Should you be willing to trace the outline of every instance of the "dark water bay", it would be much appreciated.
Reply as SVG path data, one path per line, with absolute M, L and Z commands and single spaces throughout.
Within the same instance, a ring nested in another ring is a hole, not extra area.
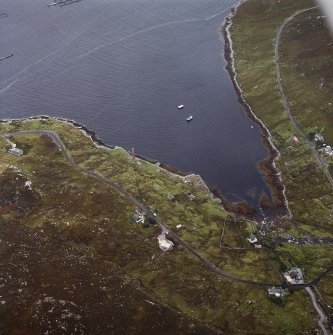
M 226 197 L 233 200 L 244 199 L 253 204 L 267 187 L 255 165 L 269 154 L 261 140 L 259 128 L 248 118 L 239 102 L 225 67 L 223 52 L 224 43 L 218 31 L 235 0 L 85 0 L 62 7 L 56 6 L 48 7 L 52 0 L 2 0 L 0 12 L 9 15 L 0 19 L 0 58 L 13 53 L 13 57 L 0 61 L 0 118 L 19 118 L 42 114 L 72 119 L 91 128 L 106 144 L 122 146 L 127 149 L 135 147 L 136 152 L 172 165 L 184 171 L 199 173 L 207 183 L 218 188 Z M 189 124 L 185 120 L 190 114 L 195 118 Z M 176 108 L 179 104 L 185 104 L 183 111 Z

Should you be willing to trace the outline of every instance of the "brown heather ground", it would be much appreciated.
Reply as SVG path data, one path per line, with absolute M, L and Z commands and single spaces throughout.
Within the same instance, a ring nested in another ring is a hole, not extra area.
M 316 328 L 316 314 L 308 298 L 302 290 L 289 295 L 286 304 L 277 304 L 268 299 L 266 289 L 225 280 L 210 272 L 187 252 L 178 247 L 170 253 L 162 253 L 157 244 L 158 226 L 145 227 L 128 223 L 135 207 L 105 184 L 74 169 L 64 158 L 48 137 L 27 135 L 12 138 L 26 153 L 18 158 L 7 154 L 8 144 L 1 137 L 0 147 L 0 334 L 124 334 L 236 334 L 240 333 L 271 334 L 313 334 Z M 219 247 L 222 223 L 226 220 L 224 245 L 249 248 L 244 241 L 252 226 L 248 221 L 235 218 L 221 209 L 220 204 L 195 187 L 149 163 L 133 160 L 121 149 L 97 148 L 81 131 L 69 124 L 53 120 L 1 123 L 1 132 L 28 129 L 44 129 L 57 131 L 77 162 L 112 178 L 158 212 L 160 218 L 172 226 L 181 222 L 185 227 L 178 232 L 201 253 L 226 271 L 247 278 L 266 280 L 280 280 L 279 262 L 272 260 L 270 249 L 256 252 L 252 250 L 231 250 Z M 170 193 L 177 196 L 177 202 L 170 202 L 165 196 Z M 197 198 L 191 202 L 185 195 L 190 190 Z M 31 191 L 25 183 L 31 181 Z

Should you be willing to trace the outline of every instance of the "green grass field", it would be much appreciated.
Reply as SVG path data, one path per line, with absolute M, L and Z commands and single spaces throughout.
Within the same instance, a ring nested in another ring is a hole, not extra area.
M 281 155 L 277 163 L 278 168 L 282 173 L 282 177 L 286 190 L 286 194 L 293 217 L 278 223 L 274 228 L 276 231 L 281 227 L 289 229 L 289 233 L 296 236 L 307 234 L 319 237 L 332 237 L 333 229 L 333 220 L 332 216 L 333 196 L 332 189 L 306 143 L 297 133 L 283 107 L 277 84 L 274 59 L 274 44 L 277 31 L 287 17 L 291 16 L 298 10 L 315 6 L 313 0 L 293 1 L 285 0 L 277 2 L 268 1 L 248 0 L 239 7 L 231 28 L 237 79 L 246 100 L 271 133 L 273 142 Z M 299 126 L 305 134 L 321 132 L 329 145 L 332 141 L 333 120 L 332 115 L 332 40 L 326 24 L 319 10 L 315 9 L 299 15 L 287 25 L 281 36 L 280 54 L 282 84 L 293 113 Z M 275 248 L 274 254 L 284 266 L 300 265 L 309 277 L 332 263 L 332 248 L 324 245 L 309 245 L 285 244 Z M 326 280 L 318 287 L 323 289 L 323 295 L 332 296 L 333 287 Z M 300 138 L 300 142 L 296 144 L 293 138 L 295 134 Z M 323 155 L 328 164 L 332 164 L 331 159 Z
M 67 332 L 99 334 L 172 334 L 315 334 L 317 314 L 304 290 L 290 292 L 285 301 L 278 303 L 268 298 L 266 289 L 224 279 L 211 272 L 179 245 L 172 252 L 164 253 L 158 247 L 157 238 L 161 229 L 155 225 L 131 224 L 130 219 L 135 210 L 135 206 L 106 184 L 79 171 L 69 164 L 53 142 L 46 136 L 26 135 L 11 138 L 25 152 L 21 158 L 7 154 L 9 143 L 0 136 L 0 334 L 35 334 L 55 331 L 67 327 Z M 206 188 L 192 178 L 183 178 L 146 161 L 132 158 L 124 149 L 96 146 L 84 132 L 69 123 L 53 119 L 6 122 L 0 124 L 0 133 L 27 130 L 51 130 L 57 132 L 76 163 L 113 180 L 156 213 L 162 221 L 168 225 L 203 256 L 227 273 L 258 281 L 281 282 L 281 271 L 297 266 L 302 268 L 308 281 L 332 263 L 333 248 L 323 245 L 273 244 L 269 236 L 262 240 L 263 250 L 254 250 L 245 239 L 257 229 L 257 223 L 228 213 Z M 246 100 L 271 132 L 273 141 L 281 155 L 277 163 L 282 176 L 293 217 L 276 223 L 271 232 L 274 236 L 291 234 L 300 237 L 306 234 L 322 237 L 333 237 L 332 205 L 333 201 L 332 191 L 304 140 L 296 145 L 292 139 L 295 132 L 281 103 L 276 83 L 273 45 L 276 32 L 285 19 L 299 9 L 314 5 L 311 0 L 293 1 L 289 0 L 273 1 L 249 0 L 239 7 L 231 28 L 237 78 Z M 296 118 L 304 132 L 321 131 L 330 144 L 332 133 L 330 94 L 332 90 L 330 72 L 324 71 L 329 64 L 327 31 L 317 11 L 293 21 L 282 36 L 281 55 L 282 78 Z M 330 274 L 317 285 L 324 301 L 331 304 L 333 295 Z M 318 44 L 310 46 L 312 38 Z
M 104 334 L 116 329 L 118 333 L 134 332 L 138 334 L 145 334 L 150 332 L 188 334 L 234 334 L 251 330 L 258 334 L 294 334 L 299 330 L 311 333 L 316 327 L 316 314 L 308 298 L 300 291 L 289 294 L 286 305 L 279 305 L 267 298 L 267 289 L 233 282 L 219 277 L 205 268 L 185 250 L 178 247 L 170 253 L 164 253 L 158 248 L 157 239 L 160 230 L 156 225 L 148 228 L 128 222 L 135 207 L 102 182 L 80 172 L 69 164 L 48 137 L 27 135 L 12 138 L 25 153 L 21 158 L 7 154 L 8 144 L 1 136 L 0 145 L 0 168 L 1 258 L 0 265 L 2 276 L 0 315 L 0 330 L 6 334 L 34 334 L 53 330 L 63 326 L 74 333 L 76 328 L 88 332 Z M 210 195 L 153 164 L 133 159 L 123 150 L 97 147 L 81 131 L 69 124 L 52 119 L 7 123 L 0 124 L 1 132 L 37 129 L 53 130 L 59 133 L 74 159 L 83 166 L 93 169 L 115 180 L 158 213 L 161 219 L 173 227 L 178 223 L 185 225 L 178 233 L 202 254 L 227 272 L 246 278 L 265 280 L 276 280 L 281 278 L 277 261 L 271 258 L 269 250 L 256 252 L 252 249 L 237 251 L 219 247 L 222 224 L 225 220 L 224 246 L 237 247 L 248 247 L 244 241 L 255 223 L 235 218 L 221 208 L 219 202 L 211 199 Z M 169 194 L 176 195 L 176 202 L 171 202 L 165 197 Z M 186 195 L 189 191 L 196 196 L 192 202 Z M 31 190 L 26 182 L 31 182 Z
M 300 9 L 313 6 L 312 1 L 290 1 L 284 0 L 279 3 L 275 2 L 248 1 L 239 8 L 231 29 L 234 50 L 235 64 L 237 72 L 237 79 L 241 86 L 245 98 L 257 115 L 269 129 L 272 135 L 273 142 L 279 151 L 281 156 L 277 163 L 279 169 L 282 173 L 283 181 L 286 187 L 286 193 L 293 216 L 292 224 L 298 226 L 302 225 L 309 226 L 320 234 L 325 233 L 331 234 L 333 230 L 332 212 L 333 196 L 331 187 L 326 181 L 324 176 L 306 144 L 302 141 L 296 146 L 293 140 L 293 135 L 297 132 L 293 128 L 281 103 L 279 92 L 276 86 L 276 80 L 274 58 L 274 48 L 273 44 L 277 30 L 282 24 L 285 18 L 290 16 Z M 302 108 L 295 102 L 303 100 L 305 95 L 307 99 L 316 98 L 321 102 L 328 101 L 313 93 L 314 88 L 310 86 L 314 81 L 308 80 L 307 90 L 299 85 L 293 85 L 293 92 L 287 93 L 293 109 Z M 296 82 L 299 75 L 295 68 L 295 60 L 290 60 L 287 71 L 283 64 L 282 79 L 283 83 L 290 77 Z M 281 58 L 284 63 L 287 52 L 283 52 Z M 315 62 L 319 60 L 310 58 L 308 62 Z M 327 129 L 331 127 L 331 122 L 327 122 Z M 288 72 L 288 78 L 284 77 L 285 72 Z M 250 39 L 249 36 L 256 36 Z

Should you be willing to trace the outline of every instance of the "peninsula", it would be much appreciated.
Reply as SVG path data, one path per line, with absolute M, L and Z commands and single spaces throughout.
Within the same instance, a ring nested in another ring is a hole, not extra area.
M 332 105 L 332 77 L 327 68 L 332 68 L 332 44 L 325 19 L 312 1 L 268 1 L 248 0 L 232 10 L 222 29 L 226 43 L 227 67 L 239 96 L 251 117 L 261 127 L 264 140 L 273 155 L 260 165 L 272 189 L 275 205 L 286 209 L 273 218 L 257 220 L 246 211 L 241 213 L 215 197 L 199 175 L 180 175 L 158 162 L 149 162 L 119 147 L 106 147 L 90 129 L 71 121 L 43 116 L 19 120 L 4 120 L 0 124 L 0 332 L 6 334 L 221 334 L 329 334 L 332 330 L 333 278 L 332 157 L 330 149 L 333 144 Z

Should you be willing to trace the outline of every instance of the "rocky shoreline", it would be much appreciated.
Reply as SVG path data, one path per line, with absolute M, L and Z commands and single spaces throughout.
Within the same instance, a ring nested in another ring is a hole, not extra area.
M 282 179 L 276 166 L 276 162 L 280 155 L 277 149 L 272 142 L 272 137 L 269 131 L 264 124 L 255 114 L 251 107 L 244 98 L 242 89 L 241 88 L 237 81 L 237 73 L 235 67 L 233 54 L 232 41 L 230 31 L 233 16 L 236 15 L 238 7 L 245 1 L 240 1 L 236 6 L 232 8 L 230 13 L 225 20 L 220 31 L 225 43 L 224 56 L 227 62 L 226 69 L 230 76 L 239 101 L 250 119 L 256 123 L 260 128 L 262 139 L 264 144 L 268 149 L 270 154 L 267 158 L 258 163 L 258 170 L 263 173 L 266 182 L 270 189 L 273 202 L 272 206 L 269 205 L 269 201 L 263 197 L 260 202 L 260 206 L 266 209 L 271 210 L 277 211 L 277 217 L 291 217 L 291 212 L 289 208 Z
M 232 24 L 232 18 L 236 13 L 238 7 L 245 1 L 240 1 L 238 5 L 232 8 L 230 13 L 226 18 L 221 29 L 221 34 L 225 41 L 224 56 L 227 62 L 226 68 L 231 78 L 235 90 L 238 96 L 238 100 L 242 105 L 250 118 L 259 125 L 264 144 L 269 150 L 270 156 L 258 163 L 258 169 L 264 176 L 265 180 L 269 187 L 271 194 L 271 201 L 265 194 L 262 196 L 258 205 L 267 213 L 272 214 L 272 217 L 290 217 L 291 213 L 288 206 L 288 202 L 285 193 L 285 189 L 275 163 L 279 157 L 279 153 L 273 144 L 270 133 L 261 120 L 255 115 L 250 106 L 243 97 L 241 89 L 236 79 L 237 75 L 234 65 L 232 42 L 230 34 L 230 28 Z M 193 176 L 196 176 L 196 184 L 206 190 L 212 198 L 219 199 L 223 208 L 228 211 L 236 215 L 258 220 L 262 219 L 261 215 L 256 208 L 245 202 L 231 202 L 224 197 L 219 190 L 210 186 L 198 175 L 191 172 L 184 172 L 173 166 L 139 154 L 135 154 L 135 157 L 153 164 L 157 164 L 163 169 L 174 175 L 187 179 L 192 182 Z M 76 121 L 59 117 L 52 117 L 45 115 L 41 115 L 18 119 L 6 119 L 0 120 L 0 122 L 34 120 L 42 120 L 53 119 L 68 123 L 81 130 L 84 134 L 90 138 L 95 145 L 112 149 L 117 146 L 105 144 L 94 131 Z
M 157 164 L 164 170 L 173 175 L 184 179 L 188 182 L 195 184 L 199 188 L 205 191 L 213 198 L 217 199 L 221 202 L 221 206 L 227 211 L 237 216 L 245 217 L 252 220 L 255 216 L 255 209 L 245 202 L 241 202 L 237 203 L 229 201 L 223 197 L 219 190 L 210 186 L 202 179 L 200 175 L 189 172 L 182 171 L 177 168 L 165 163 L 162 163 L 158 161 L 139 154 L 135 154 L 135 158 L 143 160 L 152 164 Z M 86 136 L 90 138 L 95 145 L 111 149 L 114 149 L 116 146 L 109 145 L 103 142 L 94 131 L 91 130 L 87 127 L 75 121 L 59 117 L 53 117 L 45 115 L 41 115 L 39 116 L 33 116 L 25 118 L 15 119 L 4 119 L 0 120 L 0 123 L 15 121 L 38 120 L 47 120 L 52 119 L 68 123 L 72 125 L 83 132 Z

